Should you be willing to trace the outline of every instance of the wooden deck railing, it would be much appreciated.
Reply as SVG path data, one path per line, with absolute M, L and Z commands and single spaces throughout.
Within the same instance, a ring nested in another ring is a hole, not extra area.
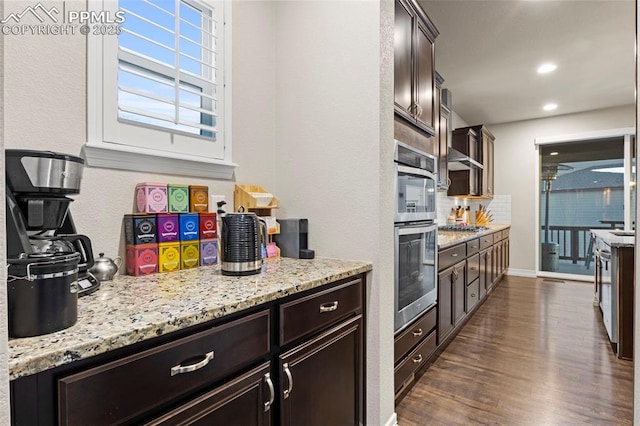
M 590 251 L 590 245 L 591 237 L 589 229 L 611 229 L 611 226 L 557 226 L 549 225 L 549 242 L 555 242 L 559 244 L 559 259 L 564 260 L 569 260 L 574 264 L 580 261 L 586 261 L 593 255 L 592 250 L 592 245 Z M 542 228 L 541 241 L 544 241 L 544 225 Z

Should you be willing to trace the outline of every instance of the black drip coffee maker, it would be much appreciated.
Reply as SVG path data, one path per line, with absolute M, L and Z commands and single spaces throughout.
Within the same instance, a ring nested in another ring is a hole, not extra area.
M 7 285 L 9 308 L 9 334 L 15 337 L 23 337 L 43 334 L 63 329 L 75 324 L 77 317 L 77 297 L 98 290 L 100 282 L 87 271 L 94 265 L 90 239 L 86 236 L 77 234 L 68 206 L 73 200 L 66 196 L 79 193 L 84 162 L 81 158 L 53 152 L 22 150 L 5 150 L 6 179 L 6 225 L 8 276 Z

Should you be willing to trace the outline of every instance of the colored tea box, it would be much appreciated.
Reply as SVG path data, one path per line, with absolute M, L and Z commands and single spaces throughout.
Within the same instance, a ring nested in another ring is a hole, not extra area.
M 180 231 L 179 218 L 178 214 L 159 214 L 156 219 L 157 225 L 157 239 L 158 243 L 179 242 L 180 238 Z
M 179 214 L 179 229 L 180 235 L 179 237 L 180 241 L 193 241 L 199 239 L 199 218 L 198 213 L 189 213 L 185 214 Z
M 201 240 L 208 240 L 217 238 L 217 234 L 216 213 L 199 213 L 199 232 Z
M 184 242 L 180 243 L 181 249 L 181 269 L 187 269 L 197 267 L 199 266 L 200 262 L 199 250 L 200 246 L 198 240 L 193 242 Z
M 181 269 L 181 247 L 179 241 L 174 243 L 162 243 L 158 244 L 159 260 L 159 272 L 167 272 L 176 271 Z
M 157 237 L 156 216 L 152 214 L 129 214 L 124 216 L 123 223 L 124 221 L 125 241 L 125 245 L 132 245 L 151 244 L 157 242 Z
M 208 186 L 190 185 L 189 188 L 190 212 L 206 212 L 209 210 L 208 191 Z
M 145 275 L 158 272 L 158 244 L 146 244 L 142 245 L 126 245 L 126 268 L 127 274 L 136 276 Z
M 168 200 L 167 185 L 156 183 L 148 183 L 140 183 L 136 185 L 135 196 L 136 212 L 157 213 L 166 213 L 168 210 Z
M 168 211 L 171 213 L 185 213 L 189 212 L 189 189 L 187 185 L 167 184 L 168 194 Z
M 200 240 L 200 266 L 216 264 L 218 259 L 218 239 L 212 240 Z

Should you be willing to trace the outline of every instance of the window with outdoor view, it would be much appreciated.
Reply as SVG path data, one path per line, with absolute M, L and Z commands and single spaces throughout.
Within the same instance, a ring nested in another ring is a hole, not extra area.
M 160 157 L 199 161 L 231 166 L 229 135 L 225 123 L 229 121 L 225 107 L 225 94 L 231 90 L 224 74 L 228 69 L 225 52 L 228 41 L 225 8 L 231 7 L 229 3 L 204 0 L 121 0 L 117 3 L 109 1 L 93 6 L 122 11 L 125 17 L 118 37 L 101 36 L 99 40 L 90 41 L 89 57 L 92 45 L 101 48 L 102 70 L 94 70 L 97 75 L 101 74 L 102 92 L 89 97 L 102 98 L 102 103 L 90 102 L 98 110 L 95 116 L 90 114 L 90 126 L 96 123 L 97 130 L 87 144 L 88 151 L 95 147 Z M 164 162 L 159 171 L 166 171 Z

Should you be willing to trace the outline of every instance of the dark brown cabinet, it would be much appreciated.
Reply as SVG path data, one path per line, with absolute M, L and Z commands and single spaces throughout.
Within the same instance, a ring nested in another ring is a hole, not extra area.
M 365 351 L 364 324 L 364 275 L 360 275 L 267 303 L 249 310 L 153 339 L 11 381 L 12 424 L 55 425 L 147 424 L 152 425 L 192 424 L 293 425 L 329 424 L 356 425 L 364 423 L 364 355 Z
M 480 160 L 481 164 L 483 164 L 481 187 L 481 195 L 484 197 L 491 198 L 494 194 L 494 141 L 495 139 L 492 133 L 484 126 L 478 126 L 476 129 L 479 135 L 480 144 L 482 148 L 482 156 Z
M 447 193 L 450 196 L 479 196 L 481 191 L 480 184 L 482 169 L 473 167 L 462 170 L 450 170 L 449 173 L 450 184 Z M 479 158 L 479 142 L 477 132 L 470 128 L 463 128 L 459 129 L 455 129 L 452 134 L 452 147 L 463 154 L 478 162 Z
M 317 337 L 296 347 L 280 356 L 279 365 L 281 389 L 280 398 L 282 425 L 306 425 L 310 426 L 339 425 L 359 425 L 363 420 L 359 404 L 354 404 L 354 400 L 361 400 L 363 392 L 362 385 L 362 318 L 358 316 L 324 333 Z
M 439 107 L 439 121 L 436 127 L 437 133 L 436 137 L 437 141 L 437 145 L 438 171 L 438 178 L 437 187 L 441 190 L 445 190 L 449 187 L 448 164 L 448 148 L 451 143 L 451 113 L 448 107 L 442 101 L 441 87 L 444 80 L 436 71 L 436 90 L 437 100 Z
M 483 125 L 473 126 L 455 129 L 452 138 L 452 147 L 468 156 L 482 165 L 482 168 L 472 168 L 468 170 L 449 171 L 449 176 L 451 180 L 451 184 L 448 191 L 448 195 L 453 196 L 466 196 L 473 197 L 492 198 L 495 192 L 494 185 L 494 144 L 495 138 L 491 132 Z
M 207 393 L 152 421 L 144 424 L 147 426 L 192 425 L 221 425 L 268 426 L 272 424 L 270 407 L 275 398 L 275 390 L 270 374 L 270 363 L 265 363 L 259 367 Z
M 466 261 L 464 260 L 438 273 L 438 344 L 445 340 L 453 330 L 462 320 L 465 316 L 465 293 L 466 283 L 465 279 Z
M 437 305 L 417 319 L 395 337 L 394 360 L 395 364 L 394 375 L 396 398 L 396 403 L 407 393 L 414 381 L 414 376 L 420 369 L 424 370 L 453 339 L 455 335 L 484 301 L 493 287 L 496 268 L 493 253 L 499 244 L 502 248 L 501 257 L 506 260 L 501 264 L 504 272 L 508 263 L 508 229 L 485 234 L 474 239 L 439 250 L 438 257 L 438 270 Z M 504 275 L 500 274 L 498 280 Z
M 395 6 L 394 45 L 394 101 L 396 114 L 430 135 L 435 136 L 436 107 L 435 100 L 435 72 L 434 59 L 435 55 L 434 42 L 439 33 L 416 0 L 396 0 Z
M 270 349 L 269 335 L 270 311 L 263 311 L 211 329 L 123 358 L 69 375 L 64 376 L 57 380 L 59 423 L 63 425 L 110 424 L 130 422 L 142 418 L 147 413 L 174 399 L 178 395 L 201 389 L 267 355 Z

